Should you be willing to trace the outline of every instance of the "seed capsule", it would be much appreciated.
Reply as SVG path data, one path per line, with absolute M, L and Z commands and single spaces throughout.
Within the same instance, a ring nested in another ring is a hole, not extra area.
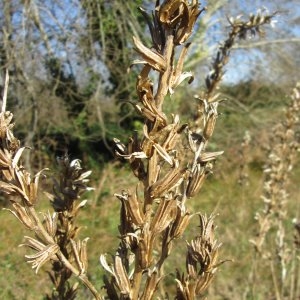
M 214 112 L 210 112 L 203 131 L 203 135 L 206 140 L 208 140 L 212 135 L 215 127 L 217 116 L 218 115 Z

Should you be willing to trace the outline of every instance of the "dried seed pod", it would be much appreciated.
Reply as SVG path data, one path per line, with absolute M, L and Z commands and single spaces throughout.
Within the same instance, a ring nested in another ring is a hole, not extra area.
M 158 13 L 160 22 L 169 26 L 176 26 L 177 23 L 181 21 L 182 17 L 182 13 L 184 8 L 183 6 L 187 6 L 184 0 L 165 0 L 159 8 L 159 12 Z
M 174 43 L 178 45 L 178 44 L 181 45 L 185 43 L 192 33 L 195 24 L 199 15 L 206 9 L 204 8 L 200 10 L 199 9 L 199 4 L 198 0 L 193 0 L 191 4 L 189 6 L 185 6 L 184 5 L 182 15 L 183 13 L 182 21 L 178 27 L 178 28 L 175 35 Z
M 51 244 L 47 245 L 44 245 L 44 247 L 36 253 L 31 255 L 26 255 L 24 256 L 28 259 L 28 263 L 32 263 L 32 268 L 34 268 L 36 269 L 36 273 L 38 272 L 41 266 L 51 259 L 54 259 L 56 254 L 60 249 L 58 245 L 56 244 Z M 28 245 L 29 246 L 28 244 L 24 244 L 24 245 Z
M 5 149 L 0 149 L 0 164 L 1 168 L 9 168 L 7 167 L 11 166 L 12 162 L 12 156 L 10 152 L 7 149 L 3 148 Z
M 203 132 L 203 135 L 206 140 L 207 140 L 212 136 L 215 126 L 217 117 L 217 113 L 210 111 L 210 112 L 207 118 Z
M 170 223 L 173 219 L 171 214 L 172 210 L 176 209 L 176 200 L 171 199 L 173 200 L 160 200 L 160 202 L 154 217 L 150 225 L 150 231 L 154 233 L 152 234 L 157 234 L 163 231 Z
M 44 217 L 46 231 L 50 234 L 50 236 L 54 237 L 56 233 L 57 229 L 57 224 L 58 214 L 54 212 L 52 216 L 49 211 L 48 211 L 47 215 L 45 212 Z
M 162 55 L 155 51 L 150 49 L 143 44 L 140 40 L 135 37 L 133 37 L 133 41 L 135 45 L 136 49 L 137 52 L 141 55 L 144 60 L 135 60 L 132 64 L 132 65 L 137 64 L 147 64 L 159 72 L 164 72 L 166 69 L 166 63 L 165 59 Z
M 214 152 L 205 152 L 201 153 L 198 159 L 198 162 L 201 163 L 207 163 L 215 160 L 218 156 L 223 154 L 225 152 L 223 151 L 218 151 Z
M 144 290 L 142 295 L 140 299 L 143 300 L 153 299 L 153 296 L 162 277 L 158 277 L 158 272 L 155 270 L 149 275 L 150 270 L 149 272 L 148 270 L 148 275 Z
M 174 160 L 162 146 L 157 143 L 154 143 L 153 146 L 156 150 L 157 152 L 160 156 L 162 158 L 172 166 L 174 166 L 175 165 Z
M 138 244 L 138 253 L 137 258 L 139 262 L 141 269 L 146 269 L 149 265 L 146 242 L 144 240 L 140 240 Z
M 128 297 L 131 293 L 131 285 L 128 276 L 127 272 L 125 270 L 124 265 L 120 256 L 118 255 L 116 255 L 114 259 L 114 263 L 115 275 L 116 282 L 121 292 L 124 296 L 128 295 Z
M 141 208 L 140 209 L 140 204 L 138 200 L 137 193 L 137 191 L 134 195 L 128 194 L 128 196 L 125 202 L 128 212 L 128 214 L 132 221 L 136 226 L 141 226 L 144 222 L 144 214 Z
M 170 236 L 173 238 L 177 238 L 181 236 L 185 230 L 189 223 L 192 216 L 189 212 L 183 212 L 181 208 L 179 207 L 177 207 L 177 215 L 175 220 L 173 224 L 171 229 Z
M 138 252 L 137 256 L 141 269 L 147 269 L 151 265 L 152 259 L 153 242 L 150 237 L 141 238 L 138 244 Z M 149 235 L 151 234 L 150 232 Z
M 135 105 L 135 107 L 138 112 L 139 113 L 145 118 L 151 122 L 155 122 L 156 116 L 152 111 L 145 107 L 140 107 L 139 105 Z
M 88 266 L 87 251 L 87 242 L 89 238 L 86 238 L 82 241 L 78 240 L 76 243 L 73 239 L 70 239 L 71 244 L 75 260 L 77 265 L 79 269 L 81 274 L 85 274 L 87 271 Z
M 205 169 L 200 166 L 198 163 L 195 169 L 192 174 L 190 174 L 189 182 L 187 186 L 186 192 L 186 196 L 189 198 L 190 198 L 197 194 L 201 188 L 205 180 L 206 174 Z
M 195 290 L 195 294 L 197 295 L 201 295 L 206 291 L 209 286 L 211 282 L 214 277 L 214 274 L 210 272 L 206 273 L 204 273 L 203 276 L 198 276 Z
M 173 167 L 164 177 L 156 182 L 149 188 L 150 194 L 152 198 L 158 198 L 162 196 L 174 188 L 183 177 L 187 169 L 188 168 L 180 169 L 177 167 Z
M 14 210 L 4 208 L 4 210 L 7 210 L 11 212 L 24 226 L 31 230 L 33 230 L 36 224 L 35 223 L 30 216 L 27 211 L 25 207 L 20 204 L 16 202 L 13 202 L 12 205 L 14 209 Z

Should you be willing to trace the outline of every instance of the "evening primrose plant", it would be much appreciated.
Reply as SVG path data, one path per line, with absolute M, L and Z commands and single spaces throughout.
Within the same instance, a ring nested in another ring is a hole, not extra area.
M 101 289 L 97 289 L 95 284 L 90 281 L 88 274 L 88 263 L 87 238 L 80 240 L 77 236 L 79 228 L 76 222 L 80 209 L 86 205 L 86 200 L 81 199 L 83 193 L 88 190 L 90 171 L 84 171 L 79 160 L 70 160 L 67 155 L 58 159 L 60 174 L 53 180 L 53 191 L 47 193 L 53 210 L 38 215 L 36 205 L 40 198 L 39 187 L 39 180 L 47 170 L 43 170 L 32 176 L 22 164 L 22 154 L 25 149 L 13 134 L 12 113 L 7 111 L 4 104 L 0 117 L 0 165 L 1 175 L 0 188 L 10 197 L 11 205 L 10 211 L 33 235 L 25 237 L 24 246 L 32 252 L 24 256 L 36 272 L 46 263 L 51 264 L 50 278 L 53 284 L 53 291 L 46 299 L 76 299 L 78 283 L 71 284 L 69 279 L 73 276 L 86 286 L 95 299 L 141 299 L 148 300 L 159 296 L 159 290 L 166 276 L 173 276 L 174 295 L 167 295 L 176 299 L 195 299 L 205 295 L 222 261 L 219 257 L 220 244 L 215 237 L 215 218 L 202 212 L 192 212 L 189 208 L 189 203 L 194 196 L 199 193 L 208 175 L 212 173 L 214 162 L 224 151 L 211 152 L 207 150 L 217 122 L 219 104 L 222 99 L 217 91 L 230 55 L 230 50 L 237 39 L 244 39 L 249 35 L 263 35 L 262 25 L 272 22 L 273 14 L 257 13 L 245 21 L 240 18 L 229 18 L 230 31 L 227 39 L 220 46 L 212 63 L 212 68 L 205 80 L 205 89 L 199 92 L 195 99 L 181 99 L 185 101 L 195 101 L 195 108 L 188 123 L 182 123 L 176 110 L 169 116 L 164 112 L 165 104 L 176 91 L 177 87 L 185 81 L 192 82 L 194 78 L 192 72 L 184 70 L 184 63 L 191 44 L 189 40 L 199 17 L 206 11 L 197 0 L 166 0 L 156 2 L 154 9 L 150 14 L 140 7 L 140 11 L 149 27 L 152 44 L 146 45 L 137 36 L 132 39 L 139 58 L 133 61 L 132 66 L 140 69 L 136 82 L 136 102 L 131 102 L 144 122 L 141 132 L 134 132 L 126 142 L 115 139 L 116 155 L 129 163 L 132 173 L 137 179 L 136 187 L 118 192 L 114 195 L 120 202 L 119 246 L 112 255 L 101 254 L 100 263 L 106 272 Z M 182 237 L 192 218 L 198 218 L 197 235 L 186 243 L 186 250 L 184 262 L 174 266 L 174 273 L 164 276 L 163 267 L 168 257 L 176 251 L 177 240 Z M 7 100 L 4 92 L 3 103 Z

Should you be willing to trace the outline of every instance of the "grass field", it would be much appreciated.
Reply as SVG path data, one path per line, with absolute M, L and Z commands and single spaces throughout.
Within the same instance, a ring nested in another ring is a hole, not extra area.
M 218 240 L 223 244 L 221 249 L 220 260 L 230 260 L 220 267 L 216 278 L 209 291 L 209 299 L 275 299 L 270 269 L 270 264 L 266 260 L 256 265 L 256 285 L 252 280 L 255 253 L 252 245 L 249 241 L 254 235 L 257 229 L 257 224 L 254 219 L 255 213 L 264 207 L 261 198 L 263 183 L 263 169 L 267 155 L 266 147 L 270 137 L 270 129 L 283 115 L 284 106 L 280 105 L 273 108 L 267 107 L 253 109 L 249 115 L 240 111 L 230 111 L 219 117 L 216 133 L 212 142 L 213 148 L 225 150 L 224 154 L 216 163 L 213 175 L 209 177 L 199 195 L 191 200 L 192 211 L 209 214 L 214 213 L 218 215 L 216 219 Z M 110 162 L 101 170 L 95 170 L 92 183 L 96 190 L 88 194 L 89 203 L 81 212 L 79 216 L 79 222 L 82 227 L 80 237 L 91 237 L 88 243 L 89 257 L 89 272 L 91 280 L 97 288 L 101 288 L 103 271 L 99 263 L 99 256 L 103 253 L 113 253 L 117 246 L 119 201 L 112 194 L 133 185 L 136 181 L 131 175 L 127 166 L 116 162 Z M 24 260 L 25 248 L 17 246 L 23 242 L 23 236 L 28 234 L 11 214 L 6 211 L 1 211 L 0 274 L 0 299 L 42 299 L 51 286 L 47 277 L 47 267 L 43 267 L 37 275 Z M 292 248 L 294 232 L 292 222 L 293 218 L 299 217 L 299 184 L 300 168 L 297 163 L 290 175 L 289 193 L 287 206 L 286 231 L 286 240 Z M 197 227 L 191 224 L 187 234 L 176 243 L 177 250 L 176 255 L 169 259 L 165 267 L 165 274 L 171 274 L 165 278 L 165 291 L 172 291 L 173 278 L 171 273 L 174 265 L 181 264 L 177 267 L 182 268 L 184 263 L 183 252 L 185 248 L 185 240 L 196 234 Z M 247 153 L 247 159 L 243 162 L 240 155 L 242 138 L 246 130 L 250 132 L 252 138 Z M 240 165 L 246 163 L 248 178 L 247 185 L 238 184 Z M 88 292 L 83 287 L 79 294 L 79 299 L 92 299 Z M 41 194 L 41 209 L 46 210 L 48 206 L 48 200 Z M 192 223 L 197 224 L 198 220 L 195 216 Z M 273 240 L 268 240 L 270 247 L 274 244 Z M 300 273 L 294 270 L 294 275 L 300 277 Z

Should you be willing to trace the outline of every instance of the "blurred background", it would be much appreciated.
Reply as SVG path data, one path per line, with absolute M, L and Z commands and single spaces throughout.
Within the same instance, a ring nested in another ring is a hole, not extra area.
M 81 159 L 85 168 L 94 170 L 91 185 L 96 189 L 88 196 L 91 210 L 84 211 L 81 218 L 82 236 L 91 236 L 90 249 L 90 266 L 92 280 L 99 282 L 100 288 L 102 271 L 98 262 L 99 255 L 107 251 L 112 251 L 117 244 L 117 226 L 119 221 L 116 217 L 119 205 L 113 194 L 136 183 L 125 163 L 115 160 L 112 139 L 116 137 L 126 143 L 133 131 L 142 129 L 142 121 L 128 101 L 136 101 L 135 82 L 137 74 L 135 67 L 129 70 L 130 62 L 136 58 L 132 43 L 132 36 L 138 36 L 146 45 L 150 38 L 145 23 L 137 8 L 141 6 L 149 10 L 157 1 L 88 0 L 1 0 L 0 5 L 0 54 L 1 86 L 5 69 L 9 70 L 10 79 L 7 109 L 13 112 L 15 117 L 15 135 L 32 150 L 25 152 L 23 164 L 33 172 L 48 166 L 51 170 L 56 171 L 56 157 L 68 153 L 70 157 Z M 201 3 L 208 8 L 201 16 L 192 38 L 193 43 L 185 64 L 185 71 L 194 71 L 195 79 L 191 85 L 182 84 L 164 106 L 167 116 L 177 112 L 187 123 L 195 108 L 194 95 L 201 91 L 212 60 L 220 43 L 227 38 L 229 28 L 228 18 L 241 15 L 245 18 L 259 9 L 272 12 L 278 11 L 273 23 L 266 27 L 266 38 L 250 37 L 237 43 L 232 51 L 231 59 L 227 66 L 220 92 L 226 101 L 222 103 L 217 127 L 210 147 L 214 150 L 225 150 L 224 154 L 216 164 L 214 174 L 209 179 L 200 195 L 191 204 L 194 210 L 209 213 L 218 213 L 219 239 L 224 244 L 222 258 L 235 260 L 223 266 L 211 291 L 211 299 L 267 299 L 269 278 L 256 298 L 247 298 L 253 251 L 249 242 L 255 230 L 254 214 L 264 206 L 259 196 L 262 192 L 263 168 L 269 148 L 272 126 L 284 119 L 284 111 L 289 101 L 288 96 L 300 77 L 300 6 L 298 0 L 285 1 L 245 0 L 214 0 Z M 46 270 L 37 277 L 24 262 L 22 248 L 16 248 L 22 242 L 23 230 L 8 213 L 1 214 L 0 273 L 0 299 L 43 299 L 43 294 L 48 290 Z M 299 182 L 300 168 L 296 165 L 290 179 L 290 220 L 299 217 Z M 248 144 L 245 155 L 242 144 L 248 138 Z M 44 199 L 40 205 L 44 209 L 49 204 Z M 2 195 L 2 207 L 9 205 Z M 83 289 L 81 297 L 88 297 Z M 183 240 L 179 250 L 185 248 Z

